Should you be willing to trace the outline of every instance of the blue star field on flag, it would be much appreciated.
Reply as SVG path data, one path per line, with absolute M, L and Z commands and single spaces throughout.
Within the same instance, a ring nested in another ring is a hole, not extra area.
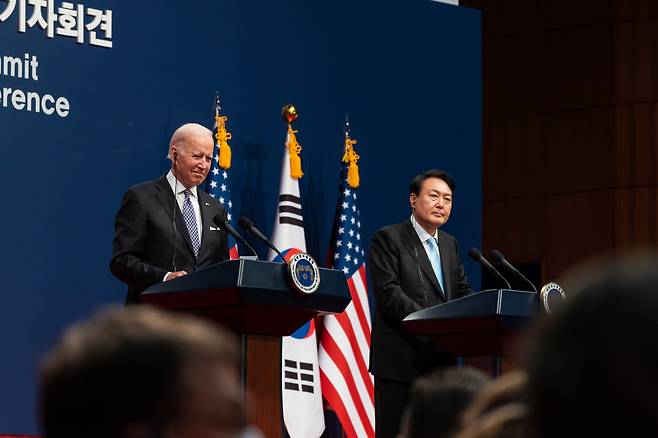
M 361 266 L 364 261 L 365 254 L 360 232 L 361 225 L 360 220 L 360 213 L 357 203 L 358 198 L 357 190 L 350 187 L 347 182 L 347 174 L 348 164 L 342 164 L 340 190 L 330 251 L 330 254 L 333 254 L 331 262 L 332 267 L 343 271 L 348 278 Z
M 233 205 L 231 199 L 231 195 L 229 181 L 229 174 L 228 170 L 220 168 L 218 164 L 219 154 L 219 148 L 216 146 L 213 158 L 211 169 L 206 180 L 206 184 L 205 191 L 220 202 L 227 211 L 227 218 L 230 223 L 232 221 L 233 213 Z M 236 243 L 232 236 L 229 235 L 229 250 L 232 251 L 232 248 L 236 247 Z
M 206 192 L 219 201 L 227 211 L 227 216 L 229 223 L 232 219 L 232 210 L 233 206 L 230 198 L 229 177 L 228 171 L 220 168 L 217 164 L 218 154 L 215 153 L 212 166 L 206 182 Z

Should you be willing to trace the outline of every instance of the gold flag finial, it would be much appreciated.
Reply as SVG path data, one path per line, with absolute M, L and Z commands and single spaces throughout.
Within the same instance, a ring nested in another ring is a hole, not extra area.
M 219 149 L 218 160 L 218 164 L 221 168 L 226 170 L 231 167 L 232 152 L 228 142 L 232 137 L 231 133 L 227 132 L 226 127 L 226 122 L 228 117 L 220 115 L 220 108 L 221 110 L 219 95 L 217 91 L 215 102 L 215 115 L 216 131 L 215 135 L 217 146 Z
M 290 176 L 294 179 L 299 179 L 304 175 L 302 171 L 300 153 L 302 149 L 296 138 L 296 134 L 298 131 L 292 129 L 292 124 L 299 116 L 298 112 L 295 106 L 291 104 L 286 104 L 282 110 L 282 118 L 288 125 L 288 133 L 286 143 L 289 152 L 290 166 Z

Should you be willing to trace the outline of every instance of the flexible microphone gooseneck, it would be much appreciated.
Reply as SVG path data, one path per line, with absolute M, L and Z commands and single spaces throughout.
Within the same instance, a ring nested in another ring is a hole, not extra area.
M 490 272 L 492 273 L 503 282 L 504 282 L 508 289 L 511 289 L 511 285 L 500 272 L 496 269 L 489 262 L 477 248 L 473 247 L 469 249 L 468 254 L 473 260 L 479 263 L 483 266 Z
M 249 244 L 231 225 L 222 215 L 216 214 L 213 219 L 214 223 L 221 228 L 223 228 L 237 240 L 245 245 L 256 257 L 258 260 L 258 256 L 256 252 Z
M 274 244 L 259 230 L 255 226 L 252 220 L 245 216 L 241 216 L 238 221 L 238 225 L 246 231 L 250 233 L 263 242 L 280 256 L 285 263 L 288 263 L 284 256 Z
M 533 283 L 526 278 L 523 274 L 506 260 L 502 253 L 494 249 L 492 249 L 489 253 L 495 264 L 500 267 L 503 267 L 509 271 L 519 279 L 527 284 L 531 286 L 535 293 L 537 293 L 537 290 Z

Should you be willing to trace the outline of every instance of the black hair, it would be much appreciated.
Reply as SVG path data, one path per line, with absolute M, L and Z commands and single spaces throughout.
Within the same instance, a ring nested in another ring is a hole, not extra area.
M 443 180 L 454 194 L 455 188 L 455 183 L 453 177 L 447 172 L 443 170 L 435 169 L 430 169 L 415 176 L 410 183 L 409 188 L 409 194 L 419 195 L 422 185 L 425 180 L 429 178 L 437 178 Z
M 405 412 L 405 435 L 409 438 L 439 438 L 453 436 L 455 432 L 459 430 L 459 417 L 475 397 L 485 386 L 490 379 L 480 370 L 470 367 L 458 368 L 452 367 L 445 369 L 438 369 L 428 376 L 419 378 L 414 381 L 409 402 Z

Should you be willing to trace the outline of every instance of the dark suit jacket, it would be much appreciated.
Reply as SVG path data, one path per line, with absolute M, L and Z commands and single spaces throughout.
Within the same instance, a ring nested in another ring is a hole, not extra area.
M 162 281 L 167 272 L 183 270 L 189 273 L 228 259 L 228 243 L 226 230 L 210 230 L 216 226 L 213 222 L 214 215 L 220 214 L 226 219 L 226 211 L 220 203 L 198 187 L 197 192 L 201 214 L 202 238 L 198 256 L 194 256 L 189 234 L 179 207 L 167 179 L 165 175 L 157 180 L 133 186 L 125 193 L 115 221 L 115 233 L 110 271 L 119 279 L 128 285 L 127 303 L 140 303 L 139 295 L 146 287 Z M 172 264 L 175 250 L 175 266 Z M 175 214 L 175 236 L 173 222 Z
M 410 382 L 419 375 L 439 365 L 444 365 L 450 357 L 428 338 L 412 336 L 405 332 L 400 322 L 410 313 L 445 302 L 440 292 L 440 287 L 423 246 L 410 220 L 402 223 L 388 226 L 377 231 L 371 241 L 368 266 L 372 281 L 376 305 L 376 312 L 373 323 L 370 358 L 370 370 L 373 375 L 382 378 L 404 382 Z M 447 299 L 451 300 L 465 295 L 471 292 L 459 254 L 458 242 L 453 236 L 439 230 L 438 240 Z

